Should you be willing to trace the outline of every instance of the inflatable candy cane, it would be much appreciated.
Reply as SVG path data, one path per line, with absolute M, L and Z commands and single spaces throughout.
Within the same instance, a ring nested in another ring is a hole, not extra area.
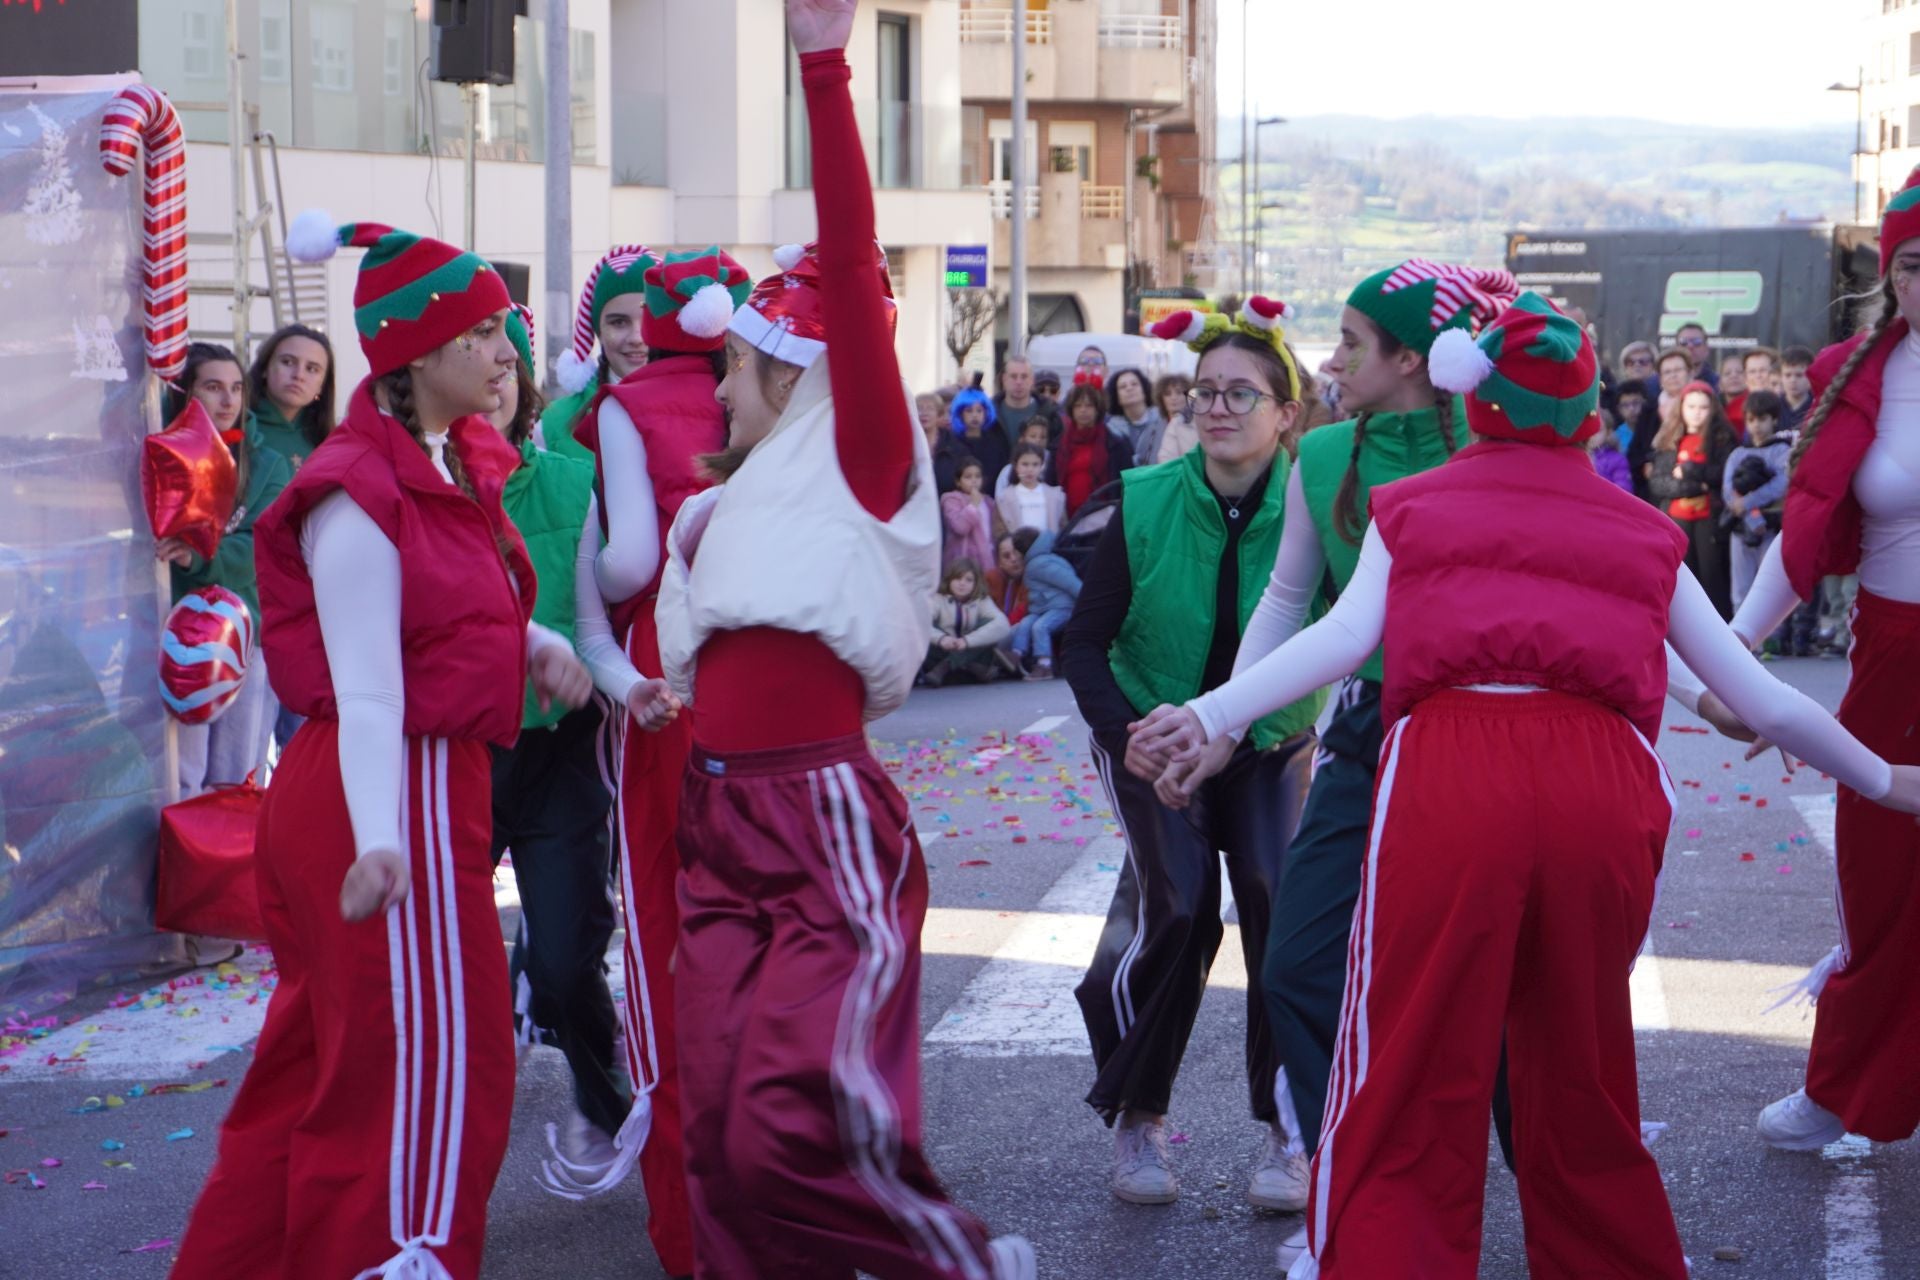
M 146 357 L 149 368 L 163 379 L 174 379 L 183 369 L 188 345 L 185 156 L 182 126 L 174 107 L 163 94 L 147 85 L 135 85 L 122 90 L 109 105 L 102 119 L 99 145 L 104 169 L 115 177 L 131 172 L 145 144 L 143 223 L 143 299 Z

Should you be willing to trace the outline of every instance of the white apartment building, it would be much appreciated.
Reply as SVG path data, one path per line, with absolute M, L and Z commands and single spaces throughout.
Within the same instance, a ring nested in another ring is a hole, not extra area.
M 663 250 L 725 246 L 758 275 L 772 270 L 772 249 L 816 234 L 803 106 L 779 0 L 571 0 L 573 291 L 609 244 L 638 241 Z M 325 208 L 337 219 L 388 222 L 459 243 L 464 233 L 466 116 L 459 89 L 428 80 L 432 0 L 239 0 L 244 96 L 273 138 L 286 209 Z M 962 186 L 959 0 L 864 0 L 849 53 L 857 111 L 876 183 L 877 231 L 893 262 L 903 375 L 916 387 L 936 386 L 954 374 L 943 340 L 947 322 L 944 247 L 988 243 L 992 226 L 986 191 Z M 527 0 L 529 16 L 516 19 L 516 84 L 482 91 L 485 108 L 477 156 L 475 249 L 486 258 L 527 264 L 543 354 L 555 335 L 545 332 L 544 117 L 545 0 Z M 139 0 L 140 72 L 181 104 L 216 104 L 227 99 L 226 0 Z M 188 109 L 188 198 L 194 277 L 231 278 L 230 249 L 213 242 L 232 227 L 227 113 Z M 329 265 L 324 329 L 350 338 L 352 284 L 359 254 L 348 252 Z M 193 326 L 213 336 L 231 331 L 230 313 L 218 296 L 197 296 Z M 355 343 L 338 341 L 342 392 L 365 371 Z M 262 161 L 270 194 L 276 156 L 267 150 Z M 261 305 L 252 327 L 269 327 Z
M 1920 160 L 1920 0 L 1865 0 L 1865 28 L 1860 71 L 1860 107 L 1863 124 L 1860 151 L 1855 157 L 1855 178 L 1865 191 L 1864 221 L 1876 222 L 1888 198 L 1899 190 Z

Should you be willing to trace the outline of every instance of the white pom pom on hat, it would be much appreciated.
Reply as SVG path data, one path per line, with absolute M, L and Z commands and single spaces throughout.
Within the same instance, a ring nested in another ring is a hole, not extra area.
M 560 387 L 569 394 L 576 394 L 587 389 L 592 383 L 597 371 L 597 364 L 589 359 L 583 359 L 576 351 L 569 349 L 561 354 L 556 362 L 555 375 Z
M 298 214 L 289 228 L 286 239 L 286 249 L 290 257 L 301 262 L 323 262 L 334 256 L 341 246 L 338 224 L 327 211 L 310 207 Z
M 1451 328 L 1441 332 L 1435 339 L 1427 357 L 1429 379 L 1436 388 L 1455 394 L 1465 394 L 1475 390 L 1494 372 L 1495 364 L 1476 339 L 1465 328 Z
M 678 321 L 682 330 L 690 336 L 703 339 L 715 338 L 725 333 L 734 311 L 733 296 L 725 285 L 715 282 L 703 286 L 687 301 L 678 314 Z
M 1260 329 L 1270 331 L 1281 321 L 1292 321 L 1296 315 L 1296 309 L 1287 303 L 1262 296 L 1255 296 L 1244 300 L 1239 317 L 1241 322 Z
M 775 249 L 773 255 L 776 266 L 783 272 L 793 270 L 805 257 L 806 251 L 804 246 L 796 244 L 784 244 Z

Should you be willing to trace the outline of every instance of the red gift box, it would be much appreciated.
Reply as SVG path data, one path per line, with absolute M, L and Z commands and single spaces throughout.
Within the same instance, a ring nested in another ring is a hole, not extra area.
M 239 785 L 216 789 L 162 809 L 155 916 L 158 929 L 247 941 L 266 940 L 260 912 L 254 862 L 255 831 L 265 791 L 249 780 Z
M 142 497 L 156 541 L 178 536 L 203 559 L 211 559 L 231 518 L 236 501 L 237 473 L 234 457 L 199 401 L 190 399 L 186 407 L 166 429 L 144 439 L 141 472 Z

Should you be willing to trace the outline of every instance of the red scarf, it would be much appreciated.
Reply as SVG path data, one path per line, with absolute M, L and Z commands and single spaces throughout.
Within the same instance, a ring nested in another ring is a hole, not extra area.
M 1065 506 L 1068 516 L 1076 513 L 1103 481 L 1108 471 L 1107 430 L 1101 422 L 1085 428 L 1075 424 L 1067 428 L 1060 439 L 1058 472 L 1065 495 Z

